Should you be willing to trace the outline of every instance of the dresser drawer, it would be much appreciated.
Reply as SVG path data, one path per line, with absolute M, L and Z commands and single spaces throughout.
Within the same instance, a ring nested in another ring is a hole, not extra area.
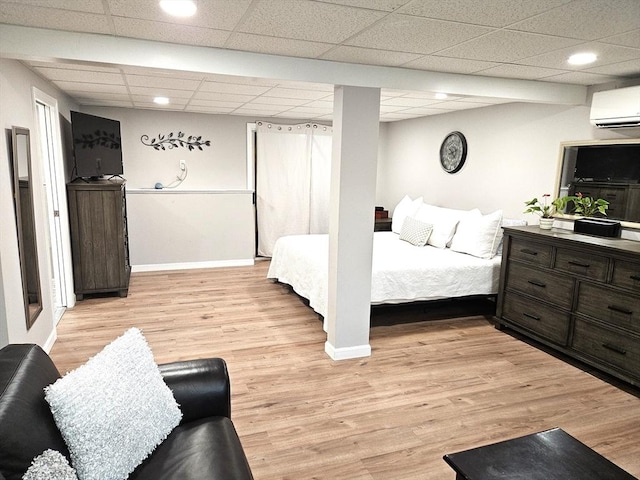
M 606 278 L 608 266 L 608 258 L 591 254 L 586 252 L 576 251 L 562 248 L 558 248 L 556 254 L 556 259 L 554 268 L 561 271 L 582 276 L 593 280 L 605 282 Z
M 574 279 L 524 265 L 510 262 L 507 269 L 507 284 L 509 289 L 530 295 L 538 299 L 551 303 L 568 310 L 571 308 L 573 295 Z
M 512 238 L 509 254 L 510 259 L 515 259 L 550 268 L 552 255 L 552 248 L 551 246 L 528 241 L 517 238 Z
M 640 342 L 637 338 L 623 335 L 617 332 L 592 324 L 576 319 L 572 344 L 572 348 L 584 354 L 628 372 L 631 375 L 636 378 L 640 378 Z
M 629 289 L 640 293 L 640 263 L 629 262 L 620 260 L 614 260 L 614 269 L 613 273 L 612 284 L 621 287 Z
M 585 283 L 580 283 L 577 312 L 583 314 L 590 316 L 608 324 L 633 331 L 640 334 L 640 296 L 635 296 L 631 294 L 626 294 L 604 289 L 601 287 Z
M 502 317 L 540 336 L 563 346 L 567 345 L 570 317 L 568 313 L 564 313 L 559 309 L 549 307 L 513 293 L 506 293 L 503 308 Z

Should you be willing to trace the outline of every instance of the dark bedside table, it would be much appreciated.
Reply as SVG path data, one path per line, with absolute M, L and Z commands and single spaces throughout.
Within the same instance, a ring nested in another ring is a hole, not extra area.
M 390 218 L 384 218 L 382 219 L 375 219 L 374 227 L 374 231 L 391 231 L 392 219 Z
M 456 480 L 511 480 L 516 479 L 539 480 L 637 480 L 637 479 L 559 428 L 549 430 L 444 456 L 444 460 L 456 471 Z

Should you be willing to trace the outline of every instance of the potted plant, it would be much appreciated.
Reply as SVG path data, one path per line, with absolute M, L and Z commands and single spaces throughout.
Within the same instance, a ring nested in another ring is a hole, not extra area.
M 593 217 L 598 213 L 606 217 L 606 211 L 608 208 L 609 202 L 600 198 L 594 200 L 592 197 L 585 197 L 582 193 L 578 192 L 575 196 L 567 197 L 574 204 L 574 208 L 573 212 L 574 214 L 586 217 Z
M 525 202 L 525 204 L 528 208 L 523 213 L 533 213 L 540 216 L 540 229 L 552 229 L 555 213 L 563 210 L 568 202 L 569 197 L 558 198 L 549 203 L 550 194 L 544 194 L 541 201 L 536 197 L 529 201 Z

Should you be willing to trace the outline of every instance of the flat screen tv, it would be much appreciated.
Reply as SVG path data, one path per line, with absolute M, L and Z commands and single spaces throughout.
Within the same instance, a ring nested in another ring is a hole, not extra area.
M 575 176 L 575 181 L 589 181 L 626 182 L 635 183 L 640 182 L 640 144 L 616 144 L 612 145 L 602 145 L 582 146 L 578 147 L 576 159 Z
M 71 117 L 75 173 L 76 177 L 83 177 L 98 178 L 104 176 L 117 176 L 123 174 L 120 122 L 115 120 L 105 118 L 75 111 L 71 111 Z

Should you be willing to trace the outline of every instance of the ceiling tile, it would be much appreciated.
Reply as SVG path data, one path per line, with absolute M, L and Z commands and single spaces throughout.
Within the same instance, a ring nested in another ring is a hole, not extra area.
M 122 101 L 131 101 L 130 94 L 117 93 L 95 92 L 86 92 L 72 91 L 68 93 L 75 99 L 81 102 L 92 100 L 94 101 L 99 100 Z
M 56 68 L 41 68 L 39 67 L 35 69 L 43 76 L 51 80 L 69 81 L 95 83 L 112 84 L 125 85 L 123 77 L 121 73 L 103 72 L 87 70 L 83 70 Z
M 511 62 L 545 52 L 566 47 L 580 43 L 579 41 L 570 39 L 504 30 L 499 30 L 479 38 L 474 39 L 457 46 L 438 52 L 442 55 L 459 57 L 477 60 L 500 62 Z
M 323 98 L 327 96 L 327 91 L 300 90 L 290 89 L 288 88 L 276 87 L 263 94 L 264 97 L 272 97 L 293 98 L 315 100 Z
M 417 108 L 411 108 L 403 111 L 403 113 L 419 116 L 425 116 L 429 115 L 442 114 L 443 112 L 454 111 L 452 110 L 440 109 L 425 107 L 419 107 Z
M 116 34 L 120 36 L 184 44 L 214 47 L 222 47 L 229 36 L 229 32 L 225 31 L 195 26 L 189 26 L 163 23 L 144 20 L 119 17 L 114 17 L 113 20 L 115 27 Z
M 206 78 L 206 75 L 201 73 L 176 70 L 141 67 L 126 65 L 119 67 L 124 73 L 136 75 L 159 77 L 171 78 L 188 79 L 201 81 Z
M 223 83 L 246 85 L 265 86 L 269 86 L 269 87 L 278 85 L 278 81 L 270 79 L 253 77 L 244 77 L 231 75 L 213 74 L 208 74 L 205 78 L 206 80 L 214 82 Z
M 442 110 L 442 109 L 450 111 L 453 110 L 461 110 L 475 108 L 482 106 L 481 104 L 465 102 L 453 101 L 447 101 L 441 103 L 432 105 L 430 108 Z
M 591 73 L 595 73 L 614 76 L 635 77 L 640 77 L 640 60 L 635 59 L 627 61 L 615 63 L 598 67 L 584 69 L 583 71 Z
M 251 101 L 252 104 L 282 105 L 287 106 L 299 106 L 307 103 L 309 101 L 306 99 L 297 99 L 283 98 L 271 97 L 260 96 Z
M 171 89 L 160 87 L 147 85 L 145 86 L 128 86 L 129 92 L 133 95 L 148 95 L 152 94 L 155 96 L 163 96 L 167 97 L 171 99 L 178 98 L 183 98 L 187 99 L 191 98 L 195 93 L 191 90 L 187 90 Z
M 100 0 L 8 0 L 10 1 L 2 0 L 0 4 L 16 4 L 25 5 L 36 7 L 42 7 L 76 11 L 101 14 L 105 14 L 102 1 Z
M 360 47 L 344 46 L 338 46 L 318 57 L 325 60 L 363 64 L 370 64 L 389 66 L 398 66 L 416 59 L 421 55 L 416 54 L 364 48 Z
M 245 95 L 225 93 L 215 92 L 196 92 L 194 95 L 194 99 L 206 100 L 225 101 L 234 101 L 244 103 L 252 100 L 256 97 L 253 95 Z
M 364 8 L 389 12 L 395 11 L 400 7 L 410 2 L 412 0 L 321 0 L 325 3 Z
M 495 77 L 527 79 L 537 79 L 552 75 L 556 75 L 566 73 L 566 70 L 550 69 L 540 67 L 512 64 L 503 64 L 479 72 L 479 75 L 483 75 Z
M 272 37 L 268 36 L 234 32 L 229 37 L 224 47 L 230 49 L 261 53 L 300 57 L 315 58 L 330 49 L 333 45 L 328 43 L 314 42 L 293 39 Z
M 185 111 L 190 112 L 196 113 L 217 114 L 228 114 L 232 113 L 235 108 L 224 107 L 220 107 L 210 106 L 212 107 L 193 105 L 189 105 L 185 107 Z
M 498 63 L 441 56 L 428 55 L 407 63 L 402 67 L 424 70 L 453 73 L 470 74 L 488 68 L 499 65 Z
M 153 87 L 180 90 L 194 90 L 199 87 L 201 82 L 199 80 L 178 78 L 172 78 L 159 76 L 126 74 L 126 80 L 128 85 L 133 86 Z
M 166 13 L 160 8 L 158 0 L 107 0 L 111 14 L 115 17 L 126 17 L 149 20 L 169 24 L 197 26 L 230 31 L 234 28 L 246 11 L 252 0 L 210 0 L 197 2 L 197 11 L 196 15 L 186 18 L 173 17 Z
M 640 49 L 640 29 L 632 31 L 626 33 L 604 38 L 599 40 L 600 42 L 605 43 L 636 48 Z
M 190 106 L 209 107 L 217 107 L 235 109 L 242 106 L 246 103 L 244 102 L 225 101 L 219 100 L 192 99 L 189 103 Z
M 251 95 L 260 95 L 274 87 L 265 86 L 243 85 L 205 81 L 200 87 L 198 91 L 205 92 L 210 92 L 227 93 Z
M 78 103 L 83 106 L 91 106 L 110 107 L 129 108 L 133 108 L 134 106 L 133 102 L 129 101 L 110 100 L 91 98 L 84 98 L 78 101 Z
M 88 83 L 64 81 L 54 81 L 53 83 L 64 91 L 72 92 L 87 92 L 110 93 L 115 93 L 128 94 L 126 86 L 122 85 Z
M 321 3 L 307 0 L 261 0 L 247 15 L 234 31 L 317 42 L 338 44 L 383 17 L 384 13 L 375 11 Z
M 566 3 L 572 0 L 481 0 L 415 0 L 399 10 L 401 13 L 431 18 L 498 27 L 502 27 L 544 12 Z
M 608 64 L 631 60 L 636 60 L 640 61 L 640 50 L 596 42 L 589 42 L 543 54 L 519 60 L 518 63 L 549 68 L 554 68 L 568 70 L 580 70 L 588 68 L 593 68 Z M 598 58 L 595 63 L 589 65 L 575 66 L 567 64 L 567 60 L 572 54 L 580 52 L 592 52 L 597 54 Z
M 132 101 L 137 105 L 158 105 L 153 102 L 154 95 L 132 95 Z M 178 108 L 183 109 L 187 104 L 189 99 L 183 99 L 171 98 L 169 104 L 162 104 L 157 106 L 164 108 Z
M 435 20 L 398 14 L 389 16 L 368 29 L 345 42 L 348 45 L 405 52 L 428 54 L 438 51 L 492 31 L 492 29 L 485 27 Z
M 595 0 L 576 0 L 551 11 L 510 26 L 510 28 L 519 30 L 586 40 L 593 40 L 637 29 L 640 22 L 640 2 L 636 0 L 613 0 L 609 1 Z
M 415 107 L 424 106 L 428 104 L 437 103 L 442 102 L 439 100 L 432 100 L 416 98 L 400 97 L 396 97 L 381 101 L 381 105 L 390 106 Z
M 0 2 L 0 23 L 13 24 L 35 27 L 82 32 L 98 33 L 105 34 L 113 34 L 106 16 L 92 13 L 81 12 L 75 11 L 36 7 L 19 3 Z
M 580 71 L 570 72 L 559 75 L 547 77 L 539 80 L 553 82 L 574 84 L 591 85 L 610 82 L 616 80 L 616 77 L 589 73 Z

